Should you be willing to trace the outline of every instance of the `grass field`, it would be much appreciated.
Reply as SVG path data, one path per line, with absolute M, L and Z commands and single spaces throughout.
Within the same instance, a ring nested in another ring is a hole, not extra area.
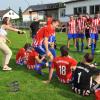
M 89 97 L 83 97 L 73 93 L 71 90 L 71 87 L 68 85 L 61 84 L 58 80 L 54 78 L 52 82 L 49 84 L 45 84 L 41 81 L 48 79 L 48 71 L 49 70 L 45 69 L 42 71 L 46 74 L 45 75 L 44 77 L 39 75 L 33 71 L 30 71 L 25 68 L 25 66 L 20 66 L 16 65 L 15 61 L 15 57 L 16 53 L 17 52 L 19 48 L 23 47 L 23 46 L 26 42 L 26 36 L 24 35 L 19 35 L 13 32 L 9 32 L 8 38 L 9 36 L 9 38 L 12 42 L 13 43 L 9 45 L 12 51 L 13 51 L 13 55 L 9 66 L 13 68 L 13 70 L 11 71 L 6 72 L 2 71 L 2 68 L 0 67 L 0 100 L 95 100 L 93 95 L 92 95 Z M 7 87 L 7 84 L 13 81 L 19 81 L 20 87 L 20 91 L 15 93 L 11 92 L 9 92 L 9 87 Z M 73 46 L 73 42 L 71 42 L 70 55 L 79 61 L 81 60 L 84 54 L 85 53 L 78 53 L 74 50 Z M 66 34 L 57 33 L 57 40 L 58 48 L 62 45 L 65 44 L 66 44 Z M 95 61 L 99 62 L 100 54 L 99 52 L 95 54 Z M 98 51 L 100 48 L 99 46 L 100 42 L 99 40 L 97 48 Z M 1 59 L 2 55 L 0 52 L 0 65 L 1 67 Z M 59 49 L 57 51 L 57 55 L 59 55 L 60 54 Z M 28 39 L 31 43 L 31 39 L 29 38 Z M 87 51 L 90 52 L 90 50 Z M 86 50 L 85 52 L 87 52 Z

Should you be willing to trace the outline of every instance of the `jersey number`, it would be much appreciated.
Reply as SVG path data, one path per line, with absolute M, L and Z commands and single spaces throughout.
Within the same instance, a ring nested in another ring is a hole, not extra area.
M 66 66 L 59 66 L 60 70 L 60 75 L 66 75 Z
M 78 73 L 78 83 L 80 83 L 80 80 L 82 72 Z

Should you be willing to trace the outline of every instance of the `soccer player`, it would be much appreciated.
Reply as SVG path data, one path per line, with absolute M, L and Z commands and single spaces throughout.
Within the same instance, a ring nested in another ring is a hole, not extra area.
M 34 41 L 33 45 L 36 51 L 41 55 L 47 54 L 45 55 L 50 58 L 49 59 L 51 62 L 53 60 L 53 56 L 49 49 L 49 41 L 50 35 L 51 37 L 54 33 L 55 35 L 55 30 L 58 26 L 59 25 L 59 21 L 57 20 L 53 20 L 51 24 L 52 25 L 47 25 L 39 29 L 35 37 L 35 41 Z
M 91 40 L 91 51 L 93 55 L 94 55 L 96 47 L 96 43 L 98 39 L 98 28 L 100 25 L 100 17 L 99 19 L 98 15 L 97 13 L 94 19 L 92 19 L 91 28 L 90 33 L 91 31 L 91 36 L 90 34 Z
M 35 51 L 33 47 L 31 47 L 26 51 L 29 53 L 28 56 L 27 60 L 28 58 L 27 63 L 27 68 L 29 69 L 33 69 L 39 73 L 40 74 L 42 74 L 41 69 L 43 68 L 41 68 L 43 64 L 42 63 L 42 62 L 45 58 L 45 56 L 41 57 L 43 58 L 40 58 L 38 53 Z
M 86 49 L 90 48 L 91 43 L 90 34 L 90 30 L 92 19 L 87 13 L 85 23 L 85 35 L 87 43 Z
M 25 60 L 26 56 L 27 49 L 32 45 L 30 43 L 26 43 L 23 48 L 20 48 L 16 55 L 16 64 L 17 64 L 21 65 L 26 64 L 26 58 Z
M 65 46 L 61 46 L 60 50 L 61 54 L 61 56 L 57 57 L 54 58 L 52 64 L 49 75 L 49 80 L 43 82 L 45 83 L 49 83 L 52 79 L 52 77 L 54 69 L 56 69 L 56 73 L 60 82 L 63 83 L 70 83 L 70 82 L 72 79 L 72 71 L 76 69 L 77 61 L 73 58 L 68 55 L 68 48 Z
M 79 51 L 79 39 L 81 39 L 81 52 L 83 52 L 84 46 L 84 38 L 85 34 L 84 36 L 85 24 L 85 18 L 80 14 L 78 19 L 77 20 L 77 26 L 76 30 L 77 32 L 77 36 L 76 43 L 77 51 Z
M 95 90 L 95 94 L 96 100 L 100 100 L 100 86 L 99 88 Z M 100 80 L 100 77 L 99 78 Z
M 56 52 L 55 48 L 56 42 L 55 32 L 50 36 L 48 42 L 49 40 L 49 49 L 53 56 L 54 57 L 56 57 Z M 52 16 L 48 16 L 47 19 L 47 25 L 50 27 L 52 23 L 53 19 Z
M 99 80 L 100 76 L 100 70 L 98 69 L 94 66 L 92 66 L 91 62 L 93 61 L 94 57 L 92 54 L 86 53 L 82 62 L 79 62 L 73 76 L 72 87 L 73 91 L 76 93 L 84 96 L 88 96 L 91 92 L 91 90 L 94 91 L 98 88 L 99 88 L 100 82 L 100 78 Z M 96 78 L 94 80 L 93 77 L 95 74 Z
M 76 21 L 73 16 L 70 16 L 70 19 L 68 23 L 68 41 L 67 46 L 69 50 L 70 44 L 70 39 L 73 39 L 74 43 L 74 47 L 76 48 Z
M 47 25 L 51 25 L 53 19 L 52 16 L 47 16 Z

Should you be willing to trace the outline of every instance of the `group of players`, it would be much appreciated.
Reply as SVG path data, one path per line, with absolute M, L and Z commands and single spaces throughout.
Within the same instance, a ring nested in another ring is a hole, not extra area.
M 34 37 L 33 35 L 33 42 L 31 46 L 28 44 L 25 45 L 23 49 L 22 47 L 17 54 L 16 57 L 16 63 L 19 64 L 26 64 L 28 68 L 29 69 L 33 69 L 42 74 L 41 69 L 43 65 L 45 65 L 49 67 L 49 79 L 46 81 L 42 81 L 45 83 L 50 83 L 52 78 L 54 69 L 56 69 L 56 74 L 60 82 L 66 84 L 70 84 L 72 85 L 72 89 L 74 92 L 79 94 L 85 96 L 89 95 L 91 92 L 92 90 L 95 94 L 97 99 L 95 100 L 99 100 L 100 98 L 100 70 L 95 67 L 95 66 L 91 64 L 94 58 L 94 51 L 93 52 L 92 50 L 92 54 L 86 53 L 82 61 L 78 63 L 75 59 L 70 56 L 69 56 L 68 52 L 69 46 L 69 40 L 73 38 L 75 41 L 74 40 L 74 45 L 77 49 L 79 52 L 79 38 L 81 38 L 82 45 L 81 47 L 81 51 L 83 51 L 84 45 L 83 40 L 84 36 L 84 32 L 87 27 L 93 32 L 90 36 L 93 40 L 93 47 L 91 43 L 91 46 L 93 50 L 94 50 L 95 43 L 94 40 L 96 40 L 96 38 L 95 38 L 98 33 L 98 32 L 94 30 L 94 23 L 96 20 L 96 18 L 86 23 L 86 19 L 80 15 L 76 22 L 76 20 L 71 15 L 70 20 L 68 23 L 68 44 L 67 46 L 63 45 L 60 49 L 61 55 L 62 56 L 56 57 L 55 43 L 56 40 L 55 35 L 55 30 L 59 25 L 60 24 L 58 20 L 54 20 L 50 17 L 51 18 L 48 18 L 47 24 L 40 28 L 35 35 Z M 76 33 L 76 29 L 78 29 L 77 35 Z M 89 43 L 88 47 L 90 45 Z M 21 53 L 24 52 L 23 54 Z M 93 24 L 93 28 L 92 26 Z M 97 26 L 96 24 L 95 26 Z M 76 37 L 76 41 L 75 39 Z
M 79 47 L 79 39 L 81 39 L 81 52 L 83 52 L 84 48 L 84 38 L 86 37 L 87 42 L 87 46 L 86 49 L 91 48 L 91 51 L 93 55 L 94 55 L 96 47 L 96 43 L 98 39 L 98 35 L 100 28 L 99 30 L 100 26 L 100 15 L 97 13 L 94 18 L 90 17 L 88 14 L 84 16 L 81 14 L 80 14 L 78 18 L 74 18 L 73 16 L 70 16 L 70 19 L 67 25 L 68 27 L 68 41 L 67 46 L 69 49 L 70 43 L 70 39 L 73 39 L 74 41 L 74 47 L 78 49 L 77 50 L 78 52 L 80 48 Z

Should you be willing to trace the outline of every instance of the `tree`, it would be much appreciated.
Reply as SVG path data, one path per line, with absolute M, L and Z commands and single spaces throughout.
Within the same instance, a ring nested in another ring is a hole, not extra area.
M 19 19 L 22 23 L 23 20 L 21 7 L 19 7 Z

